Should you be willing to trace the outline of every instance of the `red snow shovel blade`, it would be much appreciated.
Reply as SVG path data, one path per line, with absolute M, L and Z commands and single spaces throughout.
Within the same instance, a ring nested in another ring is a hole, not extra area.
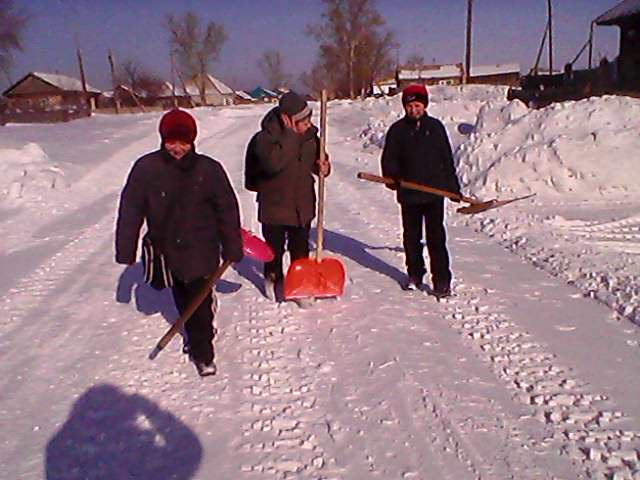
M 274 253 L 266 242 L 246 229 L 242 228 L 241 230 L 241 234 L 243 245 L 243 250 L 246 255 L 257 260 L 264 262 L 271 262 L 274 258 Z
M 346 272 L 344 264 L 338 259 L 334 258 L 324 258 L 319 261 L 311 258 L 305 258 L 297 260 L 291 264 L 284 281 L 284 295 L 286 299 L 308 298 L 313 297 L 319 298 L 332 297 L 338 297 L 342 295 L 344 291 Z

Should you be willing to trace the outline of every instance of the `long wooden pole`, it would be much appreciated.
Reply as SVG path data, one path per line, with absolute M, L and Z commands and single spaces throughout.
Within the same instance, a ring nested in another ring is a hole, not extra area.
M 86 82 L 85 72 L 84 70 L 82 54 L 80 49 L 78 46 L 77 51 L 77 56 L 79 67 L 80 74 L 84 100 L 88 105 L 91 109 L 91 104 L 89 100 L 88 92 Z
M 549 75 L 551 76 L 553 73 L 553 34 L 552 11 L 552 0 L 548 0 L 548 14 L 549 36 Z
M 149 355 L 149 359 L 154 360 L 170 341 L 180 330 L 202 303 L 210 294 L 213 287 L 233 262 L 226 260 L 214 273 L 207 281 L 204 286 L 198 294 L 187 307 L 170 329 L 166 332 Z
M 470 75 L 471 63 L 472 35 L 472 20 L 473 4 L 473 0 L 468 0 L 467 7 L 467 15 L 466 38 L 465 69 L 463 83 L 467 85 L 470 81 L 471 73 Z
M 115 69 L 115 64 L 112 52 L 110 49 L 108 52 L 108 58 L 110 66 L 111 73 L 112 87 L 114 96 L 115 112 L 118 115 L 120 111 L 120 100 L 117 91 L 116 92 L 117 86 L 117 81 Z
M 324 222 L 325 185 L 325 176 L 322 167 L 319 168 L 318 199 L 317 239 L 316 261 L 320 262 L 322 258 L 324 234 L 324 230 L 323 226 Z M 320 163 L 323 164 L 326 160 L 326 147 L 327 125 L 327 103 L 328 97 L 326 89 L 323 89 L 321 95 L 320 126 L 321 130 L 320 139 Z
M 594 28 L 594 22 L 591 22 L 590 28 L 589 43 L 588 62 L 588 66 L 590 70 L 592 67 L 593 50 Z

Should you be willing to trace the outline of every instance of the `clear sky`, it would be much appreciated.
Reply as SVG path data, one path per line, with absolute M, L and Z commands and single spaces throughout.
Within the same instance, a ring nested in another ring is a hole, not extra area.
M 30 71 L 59 72 L 79 77 L 75 49 L 77 40 L 82 47 L 88 81 L 95 87 L 110 88 L 107 49 L 112 48 L 117 60 L 138 59 L 147 69 L 169 80 L 168 37 L 164 24 L 167 14 L 181 14 L 189 10 L 199 13 L 203 19 L 223 24 L 229 36 L 219 60 L 210 71 L 235 88 L 250 88 L 264 82 L 257 66 L 258 59 L 265 50 L 276 49 L 282 52 L 288 72 L 296 77 L 313 63 L 317 47 L 315 40 L 305 35 L 305 26 L 319 20 L 324 6 L 319 0 L 15 0 L 16 6 L 29 12 L 32 18 L 25 36 L 24 52 L 17 54 L 13 77 L 14 82 Z M 378 0 L 376 5 L 401 44 L 398 54 L 401 61 L 418 52 L 429 62 L 452 63 L 463 61 L 465 40 L 466 0 Z M 524 74 L 534 62 L 546 22 L 547 0 L 474 0 L 473 64 L 519 63 Z M 574 57 L 587 39 L 590 21 L 616 4 L 617 0 L 554 0 L 554 67 L 559 68 Z M 603 54 L 611 59 L 618 53 L 618 27 L 596 27 L 595 61 Z M 586 63 L 586 52 L 577 68 Z

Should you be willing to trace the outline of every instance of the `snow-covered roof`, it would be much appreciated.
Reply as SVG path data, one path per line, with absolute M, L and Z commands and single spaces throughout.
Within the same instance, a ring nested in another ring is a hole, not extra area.
M 416 69 L 411 69 L 403 68 L 398 71 L 398 79 L 401 80 L 426 79 L 447 78 L 456 77 L 461 77 L 461 69 L 460 65 L 454 64 L 449 64 L 447 65 L 437 65 Z
M 39 72 L 32 72 L 29 74 L 65 91 L 83 91 L 82 83 L 79 79 L 61 74 L 54 74 Z M 87 92 L 100 93 L 100 90 L 91 86 L 87 82 Z
M 225 95 L 230 95 L 234 93 L 232 89 L 220 80 L 216 78 L 209 74 L 207 74 L 207 78 L 212 85 L 217 89 L 220 94 Z
M 391 79 L 385 79 L 379 80 L 374 82 L 375 85 L 386 86 L 397 86 L 397 83 L 395 79 L 393 78 Z
M 275 98 L 279 96 L 278 95 L 277 93 L 273 91 L 260 86 L 259 86 L 250 92 L 249 92 L 252 97 L 255 98 L 271 97 Z
M 472 77 L 505 74 L 516 73 L 520 73 L 520 65 L 517 63 L 510 63 L 508 64 L 484 65 L 472 65 L 471 68 L 470 74 Z
M 241 90 L 234 91 L 236 92 L 234 93 L 239 97 L 246 100 L 251 100 L 251 101 L 255 100 L 251 95 L 246 92 Z
M 640 0 L 624 0 L 603 14 L 596 18 L 595 22 L 599 25 L 611 25 L 616 24 L 623 19 L 635 15 L 640 15 Z

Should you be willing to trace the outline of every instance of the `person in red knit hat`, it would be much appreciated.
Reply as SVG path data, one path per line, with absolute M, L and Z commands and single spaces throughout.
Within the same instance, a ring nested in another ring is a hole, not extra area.
M 406 115 L 390 127 L 386 135 L 381 161 L 382 175 L 395 179 L 414 182 L 449 191 L 460 195 L 460 187 L 454 165 L 451 145 L 444 125 L 437 119 L 428 115 L 426 111 L 429 103 L 428 91 L 424 85 L 413 84 L 406 87 L 402 94 L 402 102 Z M 403 288 L 411 290 L 423 289 L 423 277 L 426 272 L 423 254 L 423 229 L 425 230 L 427 247 L 430 263 L 430 271 L 434 294 L 438 296 L 450 296 L 452 275 L 450 269 L 450 260 L 446 245 L 446 234 L 444 224 L 444 201 L 443 197 L 414 190 L 398 188 L 397 184 L 390 186 L 396 191 L 396 197 L 401 210 L 403 233 L 403 243 L 408 279 Z
M 235 262 L 241 261 L 243 255 L 238 202 L 226 172 L 218 161 L 196 152 L 194 143 L 197 135 L 196 120 L 186 111 L 175 109 L 164 114 L 159 125 L 161 144 L 160 149 L 143 156 L 134 163 L 121 195 L 116 230 L 116 262 L 129 265 L 135 264 L 140 230 L 145 221 L 147 230 L 142 242 L 145 280 L 158 289 L 171 287 L 177 309 L 182 314 L 204 286 L 208 277 L 217 270 L 221 258 Z M 201 376 L 216 374 L 213 345 L 215 330 L 213 326 L 214 314 L 214 297 L 212 292 L 186 323 L 187 344 L 186 349 Z

